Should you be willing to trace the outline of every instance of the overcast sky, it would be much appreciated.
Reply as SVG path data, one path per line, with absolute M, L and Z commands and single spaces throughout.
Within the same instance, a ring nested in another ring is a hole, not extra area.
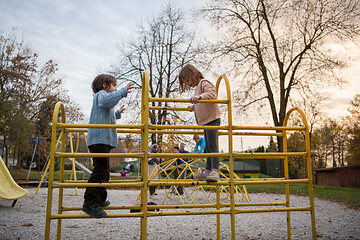
M 117 52 L 116 44 L 136 35 L 136 26 L 141 20 L 158 14 L 164 1 L 158 0 L 75 0 L 59 0 L 55 1 L 37 0 L 26 1 L 18 0 L 1 0 L 0 5 L 0 30 L 9 33 L 14 26 L 22 33 L 25 40 L 39 56 L 40 64 L 52 58 L 58 65 L 58 74 L 65 79 L 65 87 L 68 91 L 72 100 L 78 103 L 87 120 L 90 113 L 92 101 L 91 82 L 100 71 L 109 69 L 111 64 L 115 61 Z M 330 95 L 334 103 L 330 115 L 344 115 L 351 99 L 356 93 L 360 93 L 360 47 L 353 44 L 343 45 L 339 44 L 336 49 L 351 62 L 350 66 L 343 71 L 343 77 L 350 82 L 341 89 L 334 89 Z M 182 0 L 178 2 L 184 10 L 194 9 L 194 4 L 198 6 L 205 1 Z M 244 143 L 244 148 L 248 149 L 248 144 Z M 255 146 L 259 145 L 255 142 Z

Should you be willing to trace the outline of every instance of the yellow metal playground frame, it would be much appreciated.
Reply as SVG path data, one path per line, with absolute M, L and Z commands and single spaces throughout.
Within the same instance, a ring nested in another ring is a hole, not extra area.
M 164 107 L 150 107 L 150 102 L 177 102 L 188 103 L 189 99 L 171 99 L 149 98 L 149 76 L 146 70 L 142 79 L 141 125 L 72 124 L 66 123 L 64 106 L 61 102 L 56 104 L 53 116 L 51 149 L 45 233 L 45 239 L 49 239 L 51 220 L 57 219 L 57 239 L 61 239 L 61 229 L 62 219 L 91 218 L 86 214 L 63 214 L 67 211 L 81 211 L 81 207 L 68 207 L 63 205 L 63 188 L 90 187 L 133 187 L 140 188 L 141 205 L 127 206 L 114 206 L 106 208 L 112 210 L 139 209 L 141 212 L 129 213 L 108 213 L 107 218 L 140 217 L 140 239 L 147 239 L 147 217 L 185 215 L 200 215 L 217 214 L 217 239 L 220 239 L 220 214 L 229 214 L 231 221 L 231 239 L 235 240 L 236 233 L 235 220 L 235 215 L 243 213 L 278 212 L 287 212 L 287 227 L 288 239 L 291 239 L 291 230 L 290 211 L 309 211 L 311 215 L 312 238 L 316 240 L 315 214 L 310 151 L 309 130 L 308 124 L 304 113 L 301 109 L 293 108 L 288 112 L 282 127 L 260 127 L 232 126 L 232 119 L 231 98 L 229 81 L 224 74 L 217 79 L 216 86 L 217 93 L 222 79 L 225 83 L 227 92 L 227 100 L 202 100 L 198 102 L 226 104 L 228 109 L 228 125 L 222 126 L 192 126 L 170 125 L 155 125 L 149 124 L 149 110 L 164 109 Z M 216 156 L 229 159 L 229 178 L 213 183 L 191 179 L 173 180 L 167 179 L 149 180 L 148 171 L 148 158 L 156 157 L 161 158 L 205 158 L 209 156 Z M 141 180 L 111 180 L 107 183 L 88 183 L 84 181 L 64 181 L 64 158 L 78 158 L 107 157 L 141 158 Z M 67 132 L 82 131 L 87 128 L 116 128 L 118 133 L 135 133 L 141 135 L 141 153 L 111 153 L 107 154 L 95 153 L 65 153 L 65 138 Z M 228 153 L 201 153 L 178 154 L 170 153 L 149 153 L 148 139 L 150 134 L 154 133 L 167 134 L 191 134 L 204 129 L 219 129 L 219 135 L 228 135 Z M 216 203 L 187 205 L 148 205 L 148 186 L 190 186 L 211 185 L 216 186 Z M 235 179 L 234 174 L 233 162 L 235 158 L 284 159 L 284 178 L 268 179 Z M 235 203 L 234 186 L 243 185 L 254 185 L 257 184 L 285 184 L 286 202 L 260 203 Z M 284 152 L 268 153 L 233 153 L 233 135 L 274 136 L 279 136 L 283 137 Z M 302 207 L 290 207 L 289 184 L 300 183 L 308 184 L 310 205 Z M 305 157 L 307 161 L 307 179 L 289 179 L 288 166 L 288 158 L 293 156 Z M 287 131 L 304 131 L 306 144 L 306 152 L 287 152 Z M 295 111 L 301 114 L 304 127 L 286 127 L 290 114 Z M 220 203 L 220 190 L 220 186 L 229 186 L 230 203 Z M 59 189 L 58 209 L 57 214 L 52 213 L 52 201 L 54 187 Z M 60 158 L 60 182 L 54 182 L 54 158 Z M 56 153 L 56 141 L 60 130 L 61 151 Z M 182 111 L 188 111 L 187 108 L 166 107 L 167 110 Z M 163 210 L 174 209 L 186 209 L 184 210 L 155 212 L 156 207 Z M 189 211 L 189 208 L 199 209 L 214 208 L 210 210 L 197 210 Z M 245 206 L 261 207 L 263 208 L 240 208 Z M 254 133 L 246 131 L 251 129 Z M 268 132 L 255 132 L 263 130 Z

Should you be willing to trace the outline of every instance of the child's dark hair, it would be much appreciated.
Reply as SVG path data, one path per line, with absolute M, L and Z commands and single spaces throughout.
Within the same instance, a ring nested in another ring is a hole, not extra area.
M 181 149 L 177 146 L 175 146 L 174 149 L 175 151 L 175 149 L 179 151 Z
M 196 68 L 193 65 L 189 64 L 185 64 L 187 65 L 183 66 L 179 73 L 179 79 L 180 85 L 179 89 L 181 93 L 186 91 L 190 89 L 190 87 L 185 84 L 184 79 L 188 79 L 193 78 L 200 80 L 205 78 L 204 77 L 202 73 Z
M 105 86 L 109 86 L 110 84 L 115 83 L 115 85 L 117 81 L 115 77 L 111 75 L 107 74 L 100 74 L 93 80 L 92 85 L 92 89 L 94 93 L 100 92 L 99 91 L 104 89 L 104 83 L 105 85 Z

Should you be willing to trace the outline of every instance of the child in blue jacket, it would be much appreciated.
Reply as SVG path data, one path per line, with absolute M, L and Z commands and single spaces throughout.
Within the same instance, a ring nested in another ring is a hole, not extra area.
M 93 104 L 89 120 L 89 124 L 116 124 L 116 119 L 120 119 L 122 111 L 126 110 L 123 104 L 120 109 L 115 111 L 114 107 L 118 104 L 121 99 L 132 91 L 128 91 L 133 88 L 133 83 L 128 84 L 119 90 L 116 89 L 117 80 L 113 76 L 106 74 L 101 74 L 96 77 L 92 83 L 92 89 L 94 93 Z M 109 153 L 111 149 L 117 147 L 117 132 L 116 128 L 89 128 L 87 136 L 89 152 L 94 153 Z M 106 217 L 106 212 L 101 208 L 110 205 L 110 201 L 106 200 L 107 196 L 106 188 L 98 187 L 87 187 L 84 196 L 83 211 L 93 217 L 98 218 Z M 93 170 L 88 181 L 90 183 L 105 183 L 109 181 L 110 175 L 109 158 L 105 157 L 93 157 Z

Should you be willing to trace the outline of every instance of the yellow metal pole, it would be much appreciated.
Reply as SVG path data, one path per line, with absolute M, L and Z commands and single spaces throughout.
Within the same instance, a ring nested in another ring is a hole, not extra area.
M 223 78 L 226 86 L 227 96 L 228 119 L 228 124 L 227 128 L 228 132 L 228 141 L 229 163 L 229 170 L 230 168 L 229 174 L 230 202 L 231 234 L 231 240 L 235 240 L 236 236 L 235 215 L 235 199 L 234 180 L 234 176 L 233 155 L 233 137 L 232 133 L 233 129 L 232 120 L 232 115 L 231 94 L 230 84 L 226 75 L 221 75 L 217 80 L 216 84 L 216 88 L 217 94 L 221 81 Z
M 147 240 L 147 222 L 148 214 L 147 210 L 148 188 L 148 145 L 149 123 L 149 72 L 145 71 L 142 78 L 142 101 L 141 122 L 144 127 L 141 131 L 141 151 L 144 155 L 141 162 L 141 178 L 144 184 L 141 190 L 141 210 L 142 214 L 141 221 L 141 229 L 140 236 L 141 240 Z
M 72 169 L 70 179 L 71 181 L 72 177 L 73 177 L 76 182 L 77 178 L 76 173 L 75 162 L 75 158 L 72 158 Z M 74 153 L 73 146 L 73 141 L 72 134 L 71 132 L 67 133 L 69 134 L 70 147 L 71 153 Z M 78 195 L 78 190 L 76 186 L 75 191 L 75 195 Z
M 218 184 L 216 187 L 216 209 L 219 210 L 221 209 L 220 194 L 220 187 Z M 221 238 L 221 221 L 220 223 L 221 219 L 221 215 L 219 214 L 217 214 L 217 239 L 220 240 Z
M 42 175 L 42 177 L 38 185 L 37 189 L 35 193 L 35 195 L 37 194 L 41 186 L 43 181 L 44 181 L 46 174 L 49 169 L 50 165 L 50 158 L 49 156 L 49 161 L 48 161 L 45 169 Z M 60 141 L 60 136 L 62 135 L 60 135 L 56 143 L 55 149 L 56 149 Z
M 59 111 L 61 111 L 61 114 L 62 118 L 66 118 L 65 117 L 64 105 L 60 102 L 58 102 L 55 107 L 53 116 L 52 125 L 51 145 L 50 162 L 50 170 L 49 175 L 48 190 L 47 207 L 46 214 L 45 235 L 45 239 L 48 240 L 50 239 L 50 230 L 51 210 L 52 206 L 53 186 L 54 175 L 55 157 L 56 146 L 57 124 L 59 115 Z
M 288 211 L 287 213 L 286 211 L 287 217 L 287 228 L 288 240 L 291 240 L 291 224 L 290 211 Z M 286 207 L 290 207 L 290 196 L 289 183 L 285 183 L 286 204 Z M 287 156 L 286 156 L 284 159 L 284 172 L 285 180 L 288 180 L 289 178 L 288 158 Z M 283 133 L 283 151 L 286 152 L 287 152 L 287 137 L 286 130 L 284 130 Z M 285 121 L 284 124 L 286 124 Z
M 308 153 L 307 160 L 307 167 L 309 182 L 309 193 L 311 212 L 311 218 L 312 234 L 312 238 L 315 239 L 317 238 L 316 229 L 315 211 L 314 198 L 313 187 L 312 170 L 311 159 L 310 144 L 310 140 L 309 131 L 307 130 L 305 134 L 306 140 L 306 148 Z
M 63 187 L 60 187 L 59 190 L 58 209 L 58 214 L 62 214 L 63 198 Z M 60 177 L 59 182 L 62 183 L 64 182 L 64 159 L 62 156 L 60 159 Z M 61 138 L 61 152 L 65 152 L 66 142 L 66 132 L 64 131 L 62 131 Z M 62 223 L 61 219 L 58 219 L 57 224 L 57 239 L 60 240 L 61 240 L 61 229 Z M 66 121 L 65 114 L 65 110 L 64 113 L 62 116 L 62 122 L 65 123 Z

